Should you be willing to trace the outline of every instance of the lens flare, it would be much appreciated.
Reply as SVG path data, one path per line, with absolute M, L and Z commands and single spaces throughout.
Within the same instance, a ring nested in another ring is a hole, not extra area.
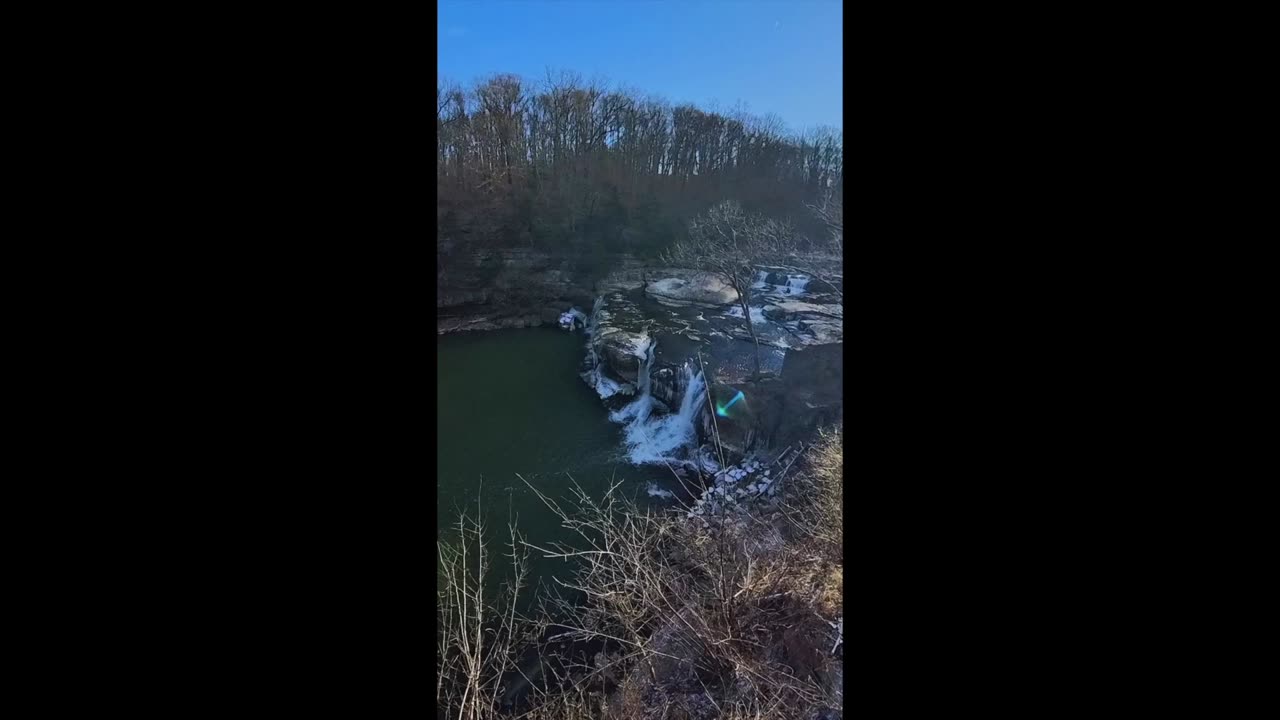
M 738 391 L 736 395 L 723 407 L 717 406 L 716 411 L 717 415 L 724 417 L 728 417 L 727 410 L 739 400 L 743 399 L 744 395 L 742 391 Z

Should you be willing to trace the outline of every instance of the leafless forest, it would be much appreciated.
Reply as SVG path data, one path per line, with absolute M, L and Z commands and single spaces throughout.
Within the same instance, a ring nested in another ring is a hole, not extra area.
M 808 207 L 842 195 L 843 161 L 841 132 L 827 127 L 792 135 L 775 116 L 755 117 L 741 111 L 713 112 L 587 81 L 566 73 L 530 83 L 512 75 L 496 75 L 470 88 L 442 82 L 437 87 L 437 168 L 438 236 L 446 246 L 462 249 L 520 246 L 563 252 L 656 254 L 682 235 L 690 219 L 720 201 L 737 200 L 746 210 L 793 222 L 805 237 L 825 237 L 826 233 Z

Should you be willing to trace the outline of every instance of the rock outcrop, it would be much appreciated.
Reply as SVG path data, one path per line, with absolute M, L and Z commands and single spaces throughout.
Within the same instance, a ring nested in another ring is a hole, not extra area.
M 438 252 L 437 299 L 437 333 L 556 325 L 560 312 L 571 306 L 589 308 L 595 296 L 592 287 L 594 280 L 590 273 L 577 268 L 573 257 L 520 249 L 511 249 L 450 253 L 448 243 L 442 242 L 443 252 Z
M 737 301 L 738 293 L 719 276 L 711 273 L 691 273 L 686 271 L 677 276 L 669 271 L 662 278 L 648 283 L 645 287 L 646 294 L 662 304 L 675 307 L 701 306 L 710 308 L 725 305 Z
M 636 382 L 641 367 L 645 364 L 646 356 L 651 345 L 651 340 L 647 334 L 640 332 L 630 332 L 613 328 L 609 328 L 598 334 L 594 342 L 598 342 L 600 358 L 606 363 L 614 375 L 629 382 Z

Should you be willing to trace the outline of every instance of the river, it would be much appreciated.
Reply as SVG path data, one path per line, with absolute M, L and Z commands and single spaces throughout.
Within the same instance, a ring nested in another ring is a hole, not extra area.
M 437 513 L 441 536 L 447 538 L 462 506 L 475 513 L 477 500 L 487 522 L 496 566 L 502 563 L 500 543 L 508 542 L 507 523 L 511 517 L 530 543 L 544 547 L 554 541 L 573 542 L 577 536 L 561 527 L 559 521 L 516 476 L 517 472 L 545 494 L 560 501 L 569 495 L 570 474 L 591 497 L 599 498 L 613 479 L 623 480 L 621 491 L 645 503 L 649 481 L 671 478 L 667 469 L 631 466 L 623 456 L 622 426 L 609 421 L 608 409 L 578 375 L 584 355 L 584 334 L 546 328 L 451 334 L 438 337 L 437 412 Z M 554 573 L 564 578 L 572 566 L 530 551 L 531 584 Z

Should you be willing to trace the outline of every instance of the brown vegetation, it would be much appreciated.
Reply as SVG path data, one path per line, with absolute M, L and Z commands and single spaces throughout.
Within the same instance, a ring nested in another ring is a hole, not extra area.
M 519 547 L 579 563 L 572 581 L 556 580 L 561 593 L 547 595 L 537 619 L 482 614 L 475 574 L 456 571 L 470 564 L 483 570 L 484 560 L 455 548 L 441 550 L 456 579 L 442 587 L 442 604 L 451 620 L 442 635 L 438 660 L 452 686 L 436 694 L 443 716 L 474 719 L 496 717 L 500 709 L 498 677 L 512 674 L 517 646 L 540 636 L 544 652 L 567 640 L 595 643 L 592 657 L 562 656 L 557 663 L 541 662 L 546 677 L 534 685 L 529 705 L 515 717 L 567 720 L 575 718 L 664 719 L 687 718 L 812 718 L 841 711 L 842 648 L 838 648 L 843 611 L 842 484 L 841 433 L 826 432 L 806 453 L 805 467 L 790 476 L 779 512 L 724 515 L 702 522 L 685 520 L 683 513 L 645 511 L 619 498 L 616 486 L 599 499 L 578 490 L 566 505 L 539 493 L 540 499 L 581 539 L 572 547 L 533 547 L 511 533 L 512 558 L 520 557 Z M 464 522 L 469 537 L 478 542 L 480 530 Z
M 821 228 L 805 207 L 842 194 L 842 133 L 826 127 L 798 135 L 789 134 L 775 117 L 756 118 L 741 112 L 710 112 L 587 81 L 566 73 L 535 83 L 510 75 L 493 76 L 468 89 L 442 82 L 437 89 L 437 170 L 438 234 L 469 248 L 499 245 L 589 251 L 627 252 L 651 255 L 683 235 L 687 221 L 713 204 L 729 197 L 773 217 L 794 217 L 810 237 L 819 237 Z

